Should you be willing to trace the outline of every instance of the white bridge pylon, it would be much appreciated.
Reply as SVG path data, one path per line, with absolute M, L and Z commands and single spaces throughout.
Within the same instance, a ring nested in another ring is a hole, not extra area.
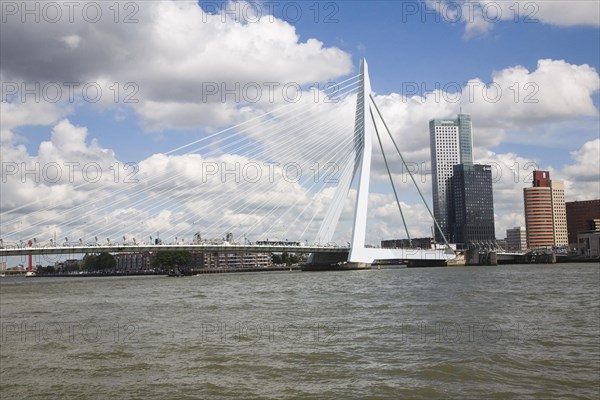
M 453 259 L 457 256 L 450 248 L 442 249 L 388 249 L 365 247 L 371 163 L 373 131 L 375 127 L 374 114 L 379 112 L 373 108 L 367 62 L 364 58 L 360 63 L 359 86 L 356 106 L 354 136 L 354 162 L 343 172 L 331 204 L 321 226 L 318 236 L 321 241 L 329 242 L 333 234 L 343 208 L 344 201 L 348 194 L 352 182 L 357 178 L 357 192 L 353 223 L 353 228 L 348 259 L 349 262 L 370 264 L 377 260 L 437 260 L 441 261 Z

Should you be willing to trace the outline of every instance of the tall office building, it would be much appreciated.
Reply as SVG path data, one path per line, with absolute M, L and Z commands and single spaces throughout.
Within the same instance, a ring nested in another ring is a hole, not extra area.
M 486 165 L 460 164 L 453 167 L 453 175 L 450 180 L 450 191 L 448 197 L 448 229 L 450 241 L 467 248 L 495 241 L 495 232 L 493 200 L 491 166 Z
M 470 115 L 462 114 L 458 114 L 456 120 L 459 130 L 459 147 L 461 163 L 466 165 L 473 164 L 473 159 L 472 128 L 472 124 Z
M 564 196 L 564 183 L 561 181 L 551 180 L 550 175 L 548 171 L 533 171 L 533 187 L 528 188 L 524 188 L 524 199 L 525 215 L 527 235 L 527 244 L 530 249 L 545 248 L 556 246 L 567 246 L 567 231 L 566 210 Z
M 453 174 L 453 167 L 458 164 L 473 165 L 472 150 L 472 127 L 470 115 L 459 114 L 456 119 L 434 119 L 429 122 L 430 134 L 430 147 L 432 167 L 433 203 L 434 215 L 445 236 L 449 235 L 448 205 L 447 199 L 450 188 L 450 179 Z M 443 241 L 442 237 L 439 231 L 435 228 L 435 235 L 436 241 Z

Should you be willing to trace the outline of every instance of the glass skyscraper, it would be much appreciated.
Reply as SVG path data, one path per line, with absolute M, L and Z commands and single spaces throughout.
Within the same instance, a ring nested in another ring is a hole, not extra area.
M 472 144 L 472 126 L 471 119 L 470 115 L 462 114 L 458 114 L 456 121 L 459 129 L 459 147 L 461 163 L 467 165 L 473 165 Z
M 491 166 L 487 165 L 460 164 L 453 167 L 453 175 L 450 180 L 450 191 L 448 199 L 449 240 L 466 248 L 495 241 L 495 231 L 493 201 L 492 179 Z
M 456 119 L 434 119 L 429 122 L 430 132 L 430 148 L 432 164 L 433 205 L 435 218 L 446 236 L 450 236 L 448 214 L 448 204 L 447 200 L 450 188 L 450 179 L 453 174 L 453 167 L 458 164 L 473 165 L 472 138 L 472 125 L 470 116 L 465 114 L 459 114 Z M 437 242 L 442 242 L 443 238 L 439 231 L 435 228 L 435 237 Z

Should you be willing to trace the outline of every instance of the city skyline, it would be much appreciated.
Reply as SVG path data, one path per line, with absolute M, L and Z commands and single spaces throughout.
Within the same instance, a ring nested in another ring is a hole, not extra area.
M 417 3 L 417 14 L 398 4 L 380 3 L 375 7 L 357 3 L 337 3 L 337 9 L 321 9 L 318 18 L 306 7 L 299 21 L 278 10 L 273 18 L 252 21 L 231 17 L 223 19 L 204 4 L 204 10 L 193 3 L 152 2 L 140 8 L 133 24 L 115 23 L 111 9 L 104 12 L 105 18 L 92 25 L 84 20 L 50 23 L 41 16 L 34 41 L 20 14 L 5 13 L 6 22 L 2 24 L 2 159 L 19 170 L 3 170 L 2 212 L 42 199 L 73 207 L 94 198 L 92 192 L 75 187 L 84 182 L 79 168 L 97 162 L 106 177 L 114 178 L 114 164 L 136 163 L 139 169 L 135 177 L 143 181 L 161 169 L 177 174 L 186 169 L 200 169 L 196 157 L 166 152 L 286 103 L 279 91 L 272 102 L 265 96 L 255 103 L 248 102 L 249 93 L 229 94 L 222 102 L 220 90 L 209 96 L 214 86 L 235 90 L 253 82 L 264 88 L 264 82 L 298 83 L 306 100 L 315 81 L 323 91 L 328 81 L 340 82 L 357 73 L 359 59 L 364 56 L 370 59 L 375 97 L 429 201 L 431 190 L 427 121 L 433 118 L 450 118 L 462 112 L 473 118 L 473 161 L 493 166 L 496 236 L 503 237 L 506 229 L 525 224 L 521 199 L 514 195 L 529 185 L 532 169 L 545 169 L 564 182 L 567 201 L 597 198 L 599 182 L 598 175 L 598 57 L 596 28 L 594 1 L 571 8 L 568 3 L 541 4 L 535 24 L 513 19 L 507 7 L 500 21 L 448 21 L 428 3 Z M 392 193 L 385 186 L 387 177 L 381 159 L 374 156 L 370 218 L 370 241 L 403 236 Z M 146 219 L 145 235 L 168 231 L 178 220 L 173 212 L 151 213 L 134 207 L 108 211 L 91 219 L 88 225 L 133 226 Z M 430 235 L 431 223 L 400 169 L 395 169 L 407 218 L 415 237 Z M 18 221 L 2 228 L 21 230 L 29 212 L 44 209 L 39 203 L 15 213 Z M 59 185 L 41 174 L 50 163 L 57 163 L 64 176 Z M 158 31 L 154 28 L 170 20 L 181 20 L 187 30 Z M 378 15 L 366 23 L 384 30 L 366 29 L 360 35 L 354 28 L 363 15 Z M 436 51 L 426 52 L 408 33 L 439 44 Z M 44 240 L 56 235 L 71 234 L 50 224 L 44 227 Z M 106 53 L 88 53 L 103 34 L 115 40 L 102 42 Z M 381 48 L 381 34 L 397 38 L 391 51 Z M 79 82 L 74 101 L 69 101 L 67 82 Z M 348 233 L 349 213 L 343 213 L 339 231 Z M 420 48 L 421 59 L 402 60 L 400 53 L 414 54 Z M 49 83 L 59 81 L 63 97 L 52 103 L 57 88 Z M 102 88 L 102 98 L 92 103 L 95 84 Z M 74 162 L 78 164 L 73 182 L 65 181 Z M 310 191 L 299 187 L 293 196 L 310 198 Z M 198 228 L 189 223 L 180 229 L 191 233 Z M 219 58 L 209 43 L 228 55 Z M 290 226 L 294 218 L 282 218 L 281 225 Z M 526 34 L 533 39 L 525 45 L 519 39 Z M 93 230 L 84 230 L 75 235 L 93 236 Z M 496 100 L 493 91 L 499 87 L 503 94 Z M 87 84 L 91 91 L 84 96 L 80 89 Z M 120 180 L 132 170 L 120 169 Z M 151 44 L 142 47 L 141 36 Z M 421 15 L 429 7 L 435 13 Z M 129 238 L 134 232 L 118 232 Z M 170 54 L 163 61 L 157 54 Z

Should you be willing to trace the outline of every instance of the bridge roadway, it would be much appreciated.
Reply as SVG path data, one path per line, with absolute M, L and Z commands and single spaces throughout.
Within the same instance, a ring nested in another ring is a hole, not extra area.
M 134 252 L 173 251 L 178 250 L 229 253 L 250 252 L 279 253 L 283 252 L 294 253 L 348 253 L 350 249 L 348 247 L 304 246 L 291 245 L 287 246 L 277 245 L 236 245 L 228 244 L 224 245 L 202 244 L 179 244 L 151 245 L 145 244 L 135 245 L 95 245 L 73 246 L 54 246 L 20 247 L 16 244 L 15 247 L 5 246 L 0 249 L 0 256 L 44 255 L 55 254 L 78 254 L 107 252 L 111 253 Z

